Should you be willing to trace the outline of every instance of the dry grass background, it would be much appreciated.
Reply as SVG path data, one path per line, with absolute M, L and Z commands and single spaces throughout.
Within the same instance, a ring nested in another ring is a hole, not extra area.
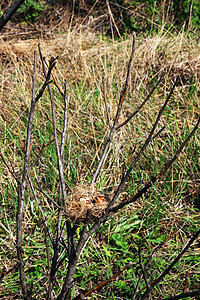
M 21 164 L 20 158 L 26 131 L 27 117 L 31 99 L 33 60 L 33 53 L 39 41 L 43 54 L 48 62 L 49 57 L 59 55 L 56 69 L 53 73 L 57 82 L 62 88 L 65 78 L 69 83 L 69 107 L 68 138 L 67 145 L 69 154 L 65 172 L 69 191 L 75 183 L 76 176 L 87 162 L 88 169 L 83 172 L 82 176 L 87 180 L 99 157 L 109 129 L 103 92 L 103 81 L 106 87 L 106 95 L 110 119 L 114 119 L 120 93 L 126 78 L 127 63 L 131 49 L 132 37 L 128 36 L 122 41 L 115 41 L 91 31 L 76 27 L 67 33 L 47 39 L 38 39 L 2 41 L 0 45 L 0 129 L 1 151 L 9 160 L 16 172 L 20 172 Z M 129 87 L 121 118 L 121 122 L 127 118 L 149 92 L 159 75 L 164 71 L 165 75 L 162 84 L 156 90 L 152 98 L 134 120 L 117 132 L 111 146 L 110 157 L 98 180 L 99 189 L 107 191 L 114 189 L 119 182 L 122 168 L 131 151 L 136 146 L 138 150 L 151 128 L 155 118 L 169 91 L 171 84 L 179 74 L 180 81 L 159 128 L 166 124 L 166 131 L 149 148 L 137 170 L 137 178 L 127 183 L 124 197 L 128 194 L 132 196 L 139 186 L 161 167 L 164 161 L 171 157 L 189 131 L 193 128 L 200 110 L 199 98 L 200 94 L 200 49 L 195 40 L 183 31 L 175 34 L 161 30 L 159 34 L 151 37 L 137 36 L 136 41 L 136 50 L 134 56 Z M 200 161 L 199 152 L 200 140 L 198 131 L 192 144 L 198 149 L 191 148 L 189 153 L 185 150 L 173 167 L 167 183 L 170 187 L 162 196 L 162 202 L 166 204 L 164 214 L 168 216 L 163 222 L 159 221 L 160 231 L 169 234 L 174 226 L 182 229 L 186 224 L 183 220 L 183 216 L 191 217 L 192 222 L 200 216 L 199 212 L 193 208 L 192 198 L 197 197 L 199 181 Z M 1 224 L 0 238 L 4 240 L 1 246 L 1 253 L 13 248 L 15 231 L 14 210 L 15 205 L 10 198 L 14 192 L 15 182 L 1 161 L 1 179 L 0 188 L 2 200 L 4 207 L 4 220 Z M 50 118 L 50 103 L 46 94 L 38 104 L 38 113 L 34 127 L 39 129 L 33 141 L 33 146 L 36 152 L 43 141 L 48 142 L 51 138 L 51 132 L 46 138 L 41 136 L 49 127 L 49 122 L 46 112 Z M 54 87 L 55 102 L 57 111 L 58 129 L 61 122 L 63 105 L 56 87 Z M 24 232 L 28 234 L 31 230 L 31 210 L 26 203 Z M 143 199 L 126 212 L 127 217 L 135 210 L 140 215 L 141 207 L 145 205 Z M 188 237 L 181 229 L 177 238 L 180 247 L 185 243 Z M 12 259 L 3 257 L 2 263 L 8 270 L 13 265 L 13 255 Z M 38 90 L 43 80 L 41 67 L 38 63 L 37 80 Z M 149 203 L 149 217 L 157 208 L 157 204 Z M 56 175 L 51 184 L 47 189 L 56 191 Z M 164 181 L 154 188 L 159 195 L 164 185 Z M 8 183 L 13 187 L 13 191 L 5 191 Z M 140 229 L 142 237 L 146 235 L 148 231 Z M 200 273 L 198 264 L 197 269 L 193 268 L 192 272 Z M 199 257 L 200 253 L 197 245 L 195 255 Z M 76 172 L 72 174 L 68 161 Z M 38 169 L 41 173 L 45 168 L 45 164 Z M 53 212 L 52 205 L 44 204 Z M 182 192 L 187 180 L 187 190 Z M 159 255 L 166 255 L 165 251 Z M 8 234 L 5 238 L 5 229 Z
M 60 55 L 57 65 L 57 69 L 54 75 L 59 84 L 63 83 L 65 78 L 69 81 L 70 109 L 69 129 L 70 127 L 69 141 L 75 133 L 81 145 L 81 135 L 84 127 L 84 142 L 82 146 L 88 152 L 88 145 L 94 144 L 94 159 L 99 156 L 99 149 L 103 142 L 101 133 L 101 140 L 98 140 L 99 130 L 105 137 L 109 128 L 106 115 L 103 91 L 103 81 L 105 82 L 109 113 L 112 120 L 115 114 L 120 92 L 125 81 L 127 64 L 131 45 L 131 36 L 122 41 L 111 41 L 89 31 L 82 31 L 76 28 L 63 35 L 57 36 L 53 39 L 41 40 L 22 40 L 2 42 L 0 48 L 1 66 L 0 115 L 2 120 L 1 125 L 17 131 L 21 141 L 25 138 L 25 131 L 23 116 L 29 107 L 30 103 L 33 62 L 33 53 L 39 41 L 44 56 L 48 59 L 52 56 Z M 114 142 L 116 157 L 120 155 L 121 145 L 130 141 L 130 135 L 140 139 L 139 126 L 143 136 L 146 136 L 146 125 L 152 123 L 158 110 L 166 97 L 170 87 L 176 76 L 180 74 L 180 83 L 175 93 L 169 126 L 174 127 L 174 135 L 179 139 L 177 129 L 174 122 L 179 125 L 180 129 L 187 125 L 191 129 L 199 112 L 199 86 L 200 60 L 199 47 L 195 41 L 183 32 L 173 35 L 169 32 L 161 32 L 153 37 L 137 37 L 136 47 L 131 74 L 130 85 L 121 120 L 123 122 L 142 101 L 142 97 L 146 96 L 160 74 L 166 72 L 163 83 L 154 94 L 152 99 L 135 119 L 118 133 Z M 46 109 L 50 112 L 50 102 L 44 99 L 38 104 L 41 109 L 40 124 L 47 122 Z M 185 98 L 184 92 L 192 86 L 196 88 L 192 91 L 193 97 L 192 104 Z M 37 77 L 37 88 L 43 80 L 41 69 L 39 65 Z M 58 118 L 62 117 L 62 105 L 60 101 L 56 101 Z M 89 117 L 93 126 L 88 127 L 84 119 Z M 92 122 L 99 119 L 99 128 Z M 98 103 L 95 103 L 96 94 L 98 94 Z M 87 104 L 87 111 L 82 111 Z
M 102 89 L 102 78 L 104 77 L 109 84 L 115 83 L 119 83 L 118 90 L 120 90 L 125 80 L 127 61 L 131 45 L 131 37 L 127 37 L 124 41 L 110 41 L 106 38 L 89 31 L 81 31 L 79 28 L 51 39 L 39 39 L 2 41 L 0 47 L 1 67 L 2 71 L 1 78 L 1 107 L 5 109 L 4 114 L 12 112 L 14 108 L 9 105 L 21 107 L 15 98 L 20 98 L 25 106 L 29 106 L 33 58 L 33 53 L 37 48 L 38 41 L 40 43 L 43 54 L 47 59 L 53 56 L 59 56 L 56 76 L 60 76 L 60 80 L 67 79 L 73 84 L 80 83 L 81 86 L 87 86 L 92 90 L 93 87 L 98 87 Z M 130 88 L 130 93 L 137 92 L 141 85 L 146 86 L 157 76 L 164 70 L 166 71 L 165 82 L 166 89 L 170 87 L 167 84 L 179 74 L 181 78 L 182 88 L 187 87 L 193 79 L 193 83 L 199 79 L 200 65 L 200 60 L 199 47 L 196 41 L 188 35 L 183 32 L 174 35 L 169 32 L 162 32 L 152 37 L 137 36 L 137 41 L 132 70 L 132 74 Z M 109 99 L 112 99 L 113 90 L 109 87 L 107 92 Z M 16 97 L 19 88 L 22 89 L 23 95 Z M 38 80 L 42 80 L 41 75 L 38 75 Z

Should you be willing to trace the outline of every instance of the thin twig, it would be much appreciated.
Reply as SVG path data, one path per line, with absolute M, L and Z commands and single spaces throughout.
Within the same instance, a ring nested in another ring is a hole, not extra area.
M 124 162 L 122 170 L 123 170 L 122 173 L 122 178 L 124 175 L 126 170 L 126 166 L 128 162 L 129 162 L 135 151 L 137 146 L 137 144 L 136 144 L 131 152 L 131 153 L 126 161 Z
M 57 133 L 56 124 L 55 111 L 53 98 L 49 84 L 47 84 L 49 94 L 51 103 L 52 116 L 53 124 L 54 135 L 56 147 L 56 151 L 58 163 L 58 168 L 60 180 L 61 185 L 62 189 L 63 199 L 64 197 L 64 203 L 66 203 L 67 196 L 66 191 L 64 176 L 63 166 L 61 157 L 60 156 L 60 152 L 58 140 Z M 38 44 L 39 53 L 43 68 L 43 72 L 46 79 L 47 77 L 46 70 L 43 57 L 40 46 L 40 44 Z
M 157 138 L 162 132 L 166 127 L 167 126 L 163 126 L 152 138 L 151 141 Z
M 52 69 L 55 67 L 56 61 L 57 58 L 54 58 L 52 56 L 49 62 L 49 66 L 48 71 L 46 77 L 46 79 L 39 92 L 35 99 L 35 103 L 41 98 L 43 94 L 46 87 L 49 86 L 51 73 Z
M 114 196 L 107 209 L 108 212 L 110 208 L 111 208 L 120 194 L 123 188 L 133 169 L 143 153 L 151 141 L 156 128 L 164 110 L 170 99 L 171 95 L 172 95 L 176 85 L 179 78 L 178 76 L 164 104 L 158 114 L 157 118 L 149 135 L 140 151 L 135 159 L 124 177 L 122 177 L 121 182 L 119 185 L 117 190 Z
M 129 268 L 132 264 L 132 262 L 130 262 L 128 263 L 122 268 L 117 272 L 110 278 L 104 281 L 103 281 L 88 291 L 84 293 L 81 295 L 79 295 L 73 299 L 76 300 L 80 300 L 83 294 L 84 297 L 90 296 L 89 295 L 95 291 L 96 291 L 105 286 L 112 281 L 117 277 L 124 271 Z
M 64 209 L 56 203 L 44 190 L 41 186 L 41 185 L 37 177 L 37 175 L 34 169 L 35 178 L 39 189 L 46 198 L 51 202 L 52 202 L 57 208 Z
M 51 120 L 46 112 L 45 111 L 45 115 L 48 121 L 53 125 L 53 124 L 52 120 Z M 62 133 L 57 127 L 57 131 L 59 134 L 63 134 Z
M 135 49 L 135 37 L 134 35 L 133 40 L 132 50 L 129 62 L 128 67 L 125 85 L 124 88 L 121 93 L 117 111 L 113 125 L 110 131 L 109 137 L 108 138 L 103 152 L 99 162 L 96 170 L 92 178 L 91 182 L 91 186 L 94 184 L 97 178 L 99 172 L 104 162 L 108 152 L 114 134 L 117 127 L 118 122 L 120 115 L 124 99 L 128 86 L 129 79 L 130 75 L 130 70 L 132 62 L 133 56 Z
M 181 258 L 184 254 L 197 238 L 198 237 L 200 233 L 200 229 L 199 229 L 188 242 L 181 252 L 179 254 L 173 261 L 169 266 L 170 267 L 166 268 L 164 272 L 152 283 L 147 291 L 142 295 L 141 300 L 145 299 L 156 285 L 169 273 L 174 266 Z
M 56 80 L 55 76 L 52 74 L 53 82 L 54 84 L 57 88 L 63 98 L 65 97 L 65 95 L 62 91 L 59 85 Z
M 17 253 L 19 262 L 20 278 L 20 282 L 24 298 L 28 300 L 29 299 L 25 276 L 24 266 L 22 246 L 22 228 L 23 210 L 25 198 L 25 192 L 27 180 L 28 172 L 28 167 L 30 154 L 31 142 L 32 127 L 33 123 L 33 119 L 35 108 L 35 88 L 36 66 L 36 51 L 34 51 L 34 69 L 33 73 L 32 94 L 32 98 L 30 111 L 27 131 L 26 148 L 25 156 L 24 161 L 24 166 L 22 176 L 22 181 L 18 186 L 18 196 L 17 217 Z
M 111 130 L 111 124 L 110 117 L 108 109 L 107 100 L 106 91 L 106 87 L 105 78 L 103 78 L 103 93 L 105 105 L 106 116 L 108 121 L 108 124 Z
M 66 80 L 65 85 L 65 92 L 63 98 L 64 98 L 65 106 L 64 111 L 64 115 L 63 128 L 61 142 L 60 151 L 61 159 L 63 156 L 64 148 L 65 144 L 67 129 L 68 113 L 68 94 L 67 96 L 68 84 Z
M 54 243 L 53 238 L 50 232 L 46 219 L 44 212 L 40 204 L 35 191 L 31 180 L 29 176 L 28 178 L 29 182 L 34 198 L 37 204 L 42 216 L 42 220 L 45 228 L 51 241 L 52 245 L 53 247 L 54 245 Z
M 9 171 L 17 182 L 19 185 L 20 183 L 19 178 L 18 180 L 16 173 L 15 175 L 14 169 L 13 171 L 10 165 L 9 165 L 1 152 L 0 151 L 0 155 L 4 163 L 8 169 Z
M 142 271 L 143 277 L 144 278 L 146 285 L 148 291 L 149 289 L 149 285 L 148 280 L 146 274 L 146 269 L 145 269 L 142 261 L 141 246 L 139 243 L 138 251 L 139 261 Z
M 150 255 L 150 256 L 145 266 L 145 269 L 146 271 L 151 262 L 155 254 L 162 246 L 166 244 L 166 242 L 174 236 L 178 230 L 179 229 L 175 229 L 173 233 L 169 236 L 162 242 L 154 248 L 154 249 Z M 139 285 L 143 276 L 143 274 L 141 274 L 139 281 L 138 279 L 138 284 L 137 284 L 139 288 Z M 153 280 L 151 283 L 150 281 L 150 285 L 154 282 Z M 134 300 L 136 298 L 134 297 L 133 297 Z M 144 287 L 142 290 L 145 289 Z M 135 292 L 134 295 L 135 296 Z
M 124 177 L 125 171 L 125 167 L 127 163 L 128 163 L 132 156 L 135 151 L 136 147 L 136 144 L 135 146 L 128 158 L 125 162 L 123 166 L 123 170 L 122 177 Z M 163 131 L 166 127 L 164 126 L 151 138 L 150 142 L 157 138 Z
M 114 207 L 110 207 L 108 210 L 108 212 L 116 212 L 123 207 L 129 204 L 134 202 L 139 198 L 145 193 L 148 191 L 148 190 L 160 177 L 164 175 L 178 157 L 181 152 L 193 135 L 194 135 L 198 128 L 200 123 L 200 116 L 199 118 L 196 125 L 177 151 L 173 158 L 169 161 L 166 165 L 157 175 L 153 176 L 149 182 L 141 189 L 137 192 L 137 194 L 131 197 L 125 201 Z
M 53 140 L 45 144 L 43 144 L 41 149 L 39 153 L 36 157 L 32 164 L 30 165 L 29 170 L 29 172 L 32 167 L 33 169 L 33 167 L 37 162 L 40 158 L 44 150 L 44 148 L 54 142 L 55 141 L 53 138 Z
M 142 103 L 137 109 L 137 110 L 132 113 L 124 122 L 117 126 L 116 130 L 120 128 L 128 123 L 142 108 L 147 102 L 150 98 L 153 93 L 161 81 L 164 75 L 164 73 L 162 73 L 154 86 L 150 92 Z
M 154 248 L 154 249 L 150 255 L 150 256 L 144 268 L 144 271 L 146 271 L 153 258 L 155 254 L 168 240 L 174 236 L 177 231 L 177 229 L 175 229 L 175 231 L 168 237 L 162 242 Z M 139 287 L 140 284 L 143 277 L 143 273 L 141 274 L 136 286 L 134 294 L 132 299 L 134 300 L 136 297 L 138 293 Z M 145 289 L 144 287 L 143 289 Z M 150 284 L 151 286 L 151 283 Z

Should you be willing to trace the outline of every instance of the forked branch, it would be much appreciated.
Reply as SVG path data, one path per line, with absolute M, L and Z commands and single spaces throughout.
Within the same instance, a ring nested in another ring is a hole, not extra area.
M 17 241 L 16 245 L 19 264 L 20 278 L 20 282 L 24 299 L 28 300 L 31 299 L 31 290 L 28 292 L 25 275 L 24 264 L 22 244 L 22 230 L 23 212 L 25 197 L 25 192 L 27 184 L 27 181 L 29 173 L 29 161 L 30 157 L 31 141 L 33 122 L 35 109 L 37 101 L 41 98 L 50 79 L 51 74 L 52 70 L 55 65 L 55 60 L 51 60 L 48 70 L 46 79 L 39 92 L 35 98 L 35 93 L 36 71 L 36 51 L 34 51 L 34 67 L 33 74 L 32 93 L 32 97 L 30 110 L 27 130 L 27 134 L 25 151 L 24 164 L 21 181 L 19 180 L 6 162 L 2 154 L 1 155 L 4 162 L 13 176 L 16 180 L 18 184 L 17 193 L 18 191 L 18 197 L 17 214 L 16 218 L 17 230 L 16 228 L 17 234 Z M 36 160 L 37 162 L 37 157 Z

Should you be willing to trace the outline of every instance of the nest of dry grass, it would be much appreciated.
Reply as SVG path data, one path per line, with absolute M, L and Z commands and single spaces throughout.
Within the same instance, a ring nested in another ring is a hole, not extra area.
M 108 204 L 108 200 L 107 196 L 98 191 L 95 186 L 89 186 L 89 185 L 85 183 L 81 183 L 72 189 L 72 192 L 66 203 L 66 211 L 67 219 L 78 224 L 82 223 L 87 217 L 87 222 L 93 221 L 98 219 L 101 217 L 105 210 Z

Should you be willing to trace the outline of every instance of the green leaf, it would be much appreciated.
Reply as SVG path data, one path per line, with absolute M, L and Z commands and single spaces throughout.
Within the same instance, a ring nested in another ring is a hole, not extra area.
M 107 256 L 111 257 L 112 256 L 111 253 L 110 253 L 105 245 L 102 245 L 106 255 Z

